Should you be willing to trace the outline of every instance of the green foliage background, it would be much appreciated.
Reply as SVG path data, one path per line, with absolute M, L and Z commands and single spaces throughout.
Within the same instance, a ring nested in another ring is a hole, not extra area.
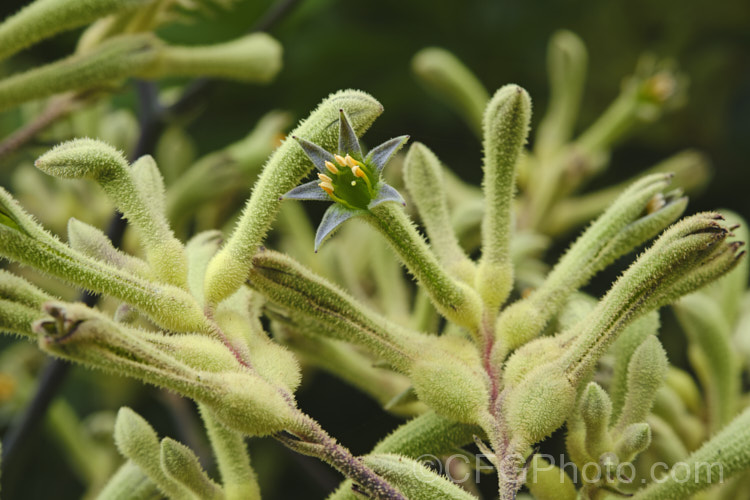
M 621 180 L 688 146 L 709 153 L 716 175 L 703 196 L 692 198 L 689 212 L 722 206 L 750 216 L 748 157 L 750 153 L 750 4 L 746 0 L 698 1 L 597 1 L 383 0 L 377 1 L 305 0 L 272 31 L 284 46 L 284 68 L 274 84 L 263 88 L 222 81 L 203 112 L 187 127 L 202 155 L 242 138 L 261 115 L 272 109 L 287 109 L 300 119 L 326 95 L 341 88 L 359 88 L 377 97 L 387 109 L 364 139 L 371 145 L 403 132 L 431 147 L 459 176 L 479 182 L 481 148 L 461 119 L 422 89 L 412 76 L 409 63 L 416 50 L 432 45 L 450 49 L 472 68 L 491 91 L 510 81 L 527 88 L 537 110 L 544 110 L 547 98 L 545 61 L 548 38 L 560 27 L 577 32 L 587 44 L 590 54 L 589 73 L 579 127 L 586 127 L 617 95 L 620 78 L 631 73 L 639 55 L 646 51 L 675 59 L 690 79 L 687 105 L 640 131 L 614 153 L 612 166 L 596 184 Z M 355 453 L 364 452 L 399 422 L 361 394 L 325 374 L 307 377 L 299 396 L 300 404 Z M 115 408 L 125 399 L 163 434 L 183 439 L 190 432 L 190 407 L 183 414 L 170 414 L 156 392 L 76 368 L 64 391 L 82 416 L 104 407 Z M 295 455 L 270 440 L 254 443 L 254 466 L 269 483 L 261 485 L 268 498 L 320 497 L 339 482 L 335 473 L 313 459 Z M 6 498 L 77 498 L 82 489 L 41 431 L 17 471 L 3 471 L 3 492 Z M 168 40 L 186 44 L 226 41 L 246 31 L 272 2 L 268 0 L 243 0 L 235 10 L 187 27 L 173 26 L 160 34 Z M 5 74 L 70 54 L 79 33 L 74 31 L 44 42 L 6 63 L 0 70 Z M 5 136 L 22 123 L 18 110 L 0 114 L 0 136 Z M 31 158 L 14 158 L 0 166 L 0 180 L 5 186 L 15 163 Z M 26 2 L 6 0 L 0 4 L 0 19 L 8 16 Z M 119 106 L 135 107 L 133 88 L 114 97 Z M 673 361 L 681 359 L 681 345 L 664 339 Z M 602 277 L 598 283 L 609 283 L 614 272 Z M 537 112 L 532 119 L 532 131 L 542 114 Z M 496 482 L 486 481 L 491 490 Z

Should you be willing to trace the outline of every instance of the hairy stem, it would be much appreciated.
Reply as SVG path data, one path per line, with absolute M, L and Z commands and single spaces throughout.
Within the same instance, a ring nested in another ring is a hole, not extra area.
M 314 456 L 328 463 L 357 484 L 362 490 L 373 498 L 380 500 L 407 500 L 405 496 L 367 466 L 359 457 L 355 457 L 348 449 L 341 445 L 324 430 L 316 420 L 300 412 L 297 429 L 294 430 L 297 439 L 292 438 L 281 435 L 276 436 L 282 443 L 294 450 L 307 455 Z

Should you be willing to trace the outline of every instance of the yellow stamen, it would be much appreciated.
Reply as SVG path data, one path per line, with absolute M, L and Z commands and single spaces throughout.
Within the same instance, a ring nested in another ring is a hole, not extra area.
M 354 165 L 356 166 L 352 166 L 352 171 L 353 173 L 356 177 L 365 178 L 366 176 L 365 172 L 361 169 L 359 165 Z
M 325 182 L 328 183 L 332 183 L 332 178 L 331 178 L 325 174 L 321 173 L 319 173 L 317 174 L 320 180 Z
M 339 171 L 335 164 L 329 161 L 325 161 L 325 165 L 328 170 L 332 173 L 334 174 L 338 174 L 340 172 Z
M 334 155 L 335 160 L 339 163 L 339 165 L 344 167 L 347 166 L 346 159 L 339 155 Z
M 348 155 L 344 158 L 345 160 L 347 165 L 352 168 L 360 164 L 359 163 L 349 155 L 347 154 Z
M 321 183 L 317 185 L 322 189 L 329 195 L 333 196 L 333 186 L 329 183 L 325 182 L 321 182 Z

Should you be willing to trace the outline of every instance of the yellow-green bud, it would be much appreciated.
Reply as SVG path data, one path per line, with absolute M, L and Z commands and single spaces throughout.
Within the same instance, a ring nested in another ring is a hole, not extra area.
M 521 439 L 523 445 L 528 446 L 543 440 L 564 424 L 575 407 L 576 393 L 576 388 L 572 386 L 565 376 L 557 370 L 541 367 L 526 378 L 523 383 L 512 390 L 506 401 L 506 416 L 508 424 L 514 435 Z
M 479 369 L 482 364 L 470 364 L 446 352 L 438 357 L 430 355 L 418 360 L 411 369 L 410 376 L 415 389 L 420 399 L 442 416 L 464 423 L 475 424 L 482 422 L 489 405 L 489 396 L 486 377 Z

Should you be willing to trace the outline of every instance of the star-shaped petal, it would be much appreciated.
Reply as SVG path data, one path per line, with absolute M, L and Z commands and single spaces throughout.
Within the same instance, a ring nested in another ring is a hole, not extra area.
M 285 194 L 280 199 L 312 200 L 317 201 L 334 201 L 333 205 L 326 211 L 316 234 L 315 247 L 316 252 L 324 240 L 340 225 L 351 217 L 364 214 L 381 203 L 390 201 L 405 204 L 403 199 L 396 189 L 384 182 L 381 173 L 386 164 L 408 139 L 408 136 L 396 137 L 374 148 L 364 157 L 360 143 L 345 112 L 340 109 L 340 118 L 338 148 L 336 155 L 313 143 L 298 137 L 294 137 L 318 171 L 318 181 L 311 181 L 296 187 Z
M 389 140 L 372 149 L 368 154 L 365 161 L 373 164 L 378 172 L 382 172 L 385 165 L 390 159 L 406 142 L 410 137 L 407 135 L 403 135 Z
M 333 204 L 325 212 L 320 224 L 317 229 L 315 237 L 315 252 L 317 252 L 323 241 L 345 221 L 361 213 L 363 211 L 353 210 L 338 204 Z

